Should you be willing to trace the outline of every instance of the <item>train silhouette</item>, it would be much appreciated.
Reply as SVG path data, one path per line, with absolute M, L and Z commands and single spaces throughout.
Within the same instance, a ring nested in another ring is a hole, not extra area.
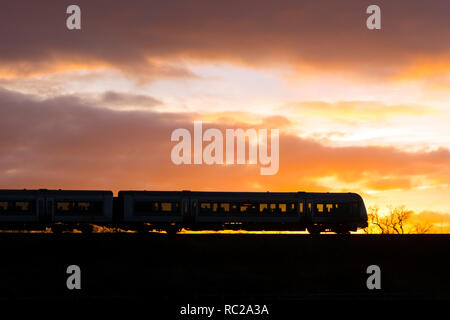
M 312 234 L 328 231 L 345 234 L 367 226 L 367 214 L 363 199 L 355 193 L 263 192 L 208 192 L 186 191 L 120 191 L 116 198 L 111 191 L 97 191 L 53 190 L 42 189 L 38 190 L 0 190 L 0 230 L 38 230 L 50 227 L 54 233 L 77 229 L 85 233 L 93 232 L 94 225 L 120 228 L 142 232 L 152 230 L 165 231 L 169 234 L 175 234 L 182 229 L 191 230 L 213 230 L 286 231 L 307 231 Z

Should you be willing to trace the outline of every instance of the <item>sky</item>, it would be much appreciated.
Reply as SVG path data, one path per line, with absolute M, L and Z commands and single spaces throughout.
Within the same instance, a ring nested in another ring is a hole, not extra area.
M 42 188 L 122 190 L 126 189 L 173 190 L 279 191 L 358 192 L 368 206 L 388 207 L 402 205 L 415 212 L 418 218 L 435 223 L 435 232 L 450 232 L 450 40 L 450 1 L 376 1 L 381 9 L 381 30 L 367 30 L 366 25 L 368 1 L 101 1 L 75 1 L 81 9 L 81 30 L 68 30 L 66 9 L 72 1 L 27 1 L 3 1 L 0 6 L 0 188 Z M 192 131 L 195 120 L 204 122 L 204 128 L 280 129 L 279 170 L 275 175 L 263 176 L 256 165 L 175 165 L 171 160 L 171 133 L 179 127 Z

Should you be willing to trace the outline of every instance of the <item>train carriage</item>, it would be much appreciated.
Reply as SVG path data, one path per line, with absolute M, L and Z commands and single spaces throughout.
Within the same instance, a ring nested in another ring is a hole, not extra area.
M 118 197 L 118 201 L 120 208 L 119 214 L 121 214 L 120 220 L 128 227 L 135 228 L 139 230 L 146 231 L 150 229 L 178 231 L 176 227 L 182 224 L 185 217 L 183 213 L 187 212 L 188 198 L 183 196 L 183 192 L 175 191 L 120 191 Z
M 0 228 L 5 229 L 27 228 L 38 225 L 45 214 L 42 209 L 38 205 L 40 197 L 39 196 L 39 192 L 35 190 L 31 191 L 19 190 L 0 190 Z
M 265 230 L 279 230 L 302 229 L 303 215 L 303 204 L 299 201 L 297 193 L 241 192 L 191 192 L 191 200 L 195 205 L 195 209 L 193 213 L 195 217 L 195 229 L 221 229 L 225 228 L 230 229 Z
M 305 193 L 304 197 L 308 210 L 310 216 L 308 229 L 310 233 L 319 233 L 323 231 L 331 231 L 339 233 L 347 233 L 350 231 L 357 231 L 357 228 L 363 228 L 367 227 L 367 213 L 362 199 L 357 193 Z
M 45 197 L 52 223 L 52 227 L 59 231 L 63 229 L 77 228 L 87 232 L 92 232 L 92 224 L 99 225 L 110 225 L 112 220 L 113 204 L 113 193 L 110 191 L 82 191 L 60 190 L 47 190 L 42 192 Z
M 77 227 L 89 232 L 92 227 L 90 224 L 111 224 L 112 212 L 113 195 L 111 191 L 87 191 L 53 190 L 42 189 L 38 190 L 0 190 L 0 229 L 42 229 L 50 226 L 54 232 L 60 232 L 66 229 Z

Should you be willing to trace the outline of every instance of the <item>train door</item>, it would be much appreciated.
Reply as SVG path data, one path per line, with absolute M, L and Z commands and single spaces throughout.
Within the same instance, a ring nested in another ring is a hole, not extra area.
M 187 217 L 188 216 L 189 206 L 190 208 L 189 198 L 183 198 L 182 201 L 182 214 L 183 218 Z
M 188 190 L 183 190 L 182 201 L 183 219 L 183 223 L 186 224 L 191 224 L 195 222 L 195 218 L 197 210 L 197 200 L 191 198 L 191 192 Z
M 304 200 L 300 200 L 298 203 L 299 208 L 298 210 L 299 214 L 299 218 L 300 222 L 303 222 L 307 220 L 307 209 L 305 205 L 306 204 Z
M 312 201 L 307 201 L 309 200 L 305 201 L 305 205 L 306 205 L 305 209 L 306 215 L 308 221 L 312 221 L 313 213 L 313 205 Z
M 51 200 L 43 198 L 39 198 L 38 200 L 39 220 L 41 223 L 45 223 L 46 224 L 51 222 L 52 221 L 53 211 L 53 202 L 52 198 Z
M 194 206 L 188 191 L 184 191 L 184 193 L 182 199 L 182 208 L 183 212 L 182 213 L 183 219 L 183 223 L 186 224 L 191 224 L 194 222 L 195 218 L 195 212 L 192 208 L 197 205 L 195 204 Z
M 197 199 L 191 199 L 191 217 L 193 222 L 195 221 L 197 214 L 197 208 L 198 206 Z
M 39 221 L 43 220 L 44 218 L 44 214 L 46 209 L 45 208 L 45 200 L 41 198 L 39 198 L 38 201 L 38 217 Z
M 184 216 L 184 223 L 188 224 L 192 224 L 196 221 L 195 220 L 197 209 L 197 200 L 189 197 L 186 201 L 186 202 L 185 206 L 187 207 L 187 211 Z
M 46 218 L 46 222 L 48 223 L 52 222 L 54 214 L 54 199 L 47 199 L 47 208 L 46 212 L 47 212 Z

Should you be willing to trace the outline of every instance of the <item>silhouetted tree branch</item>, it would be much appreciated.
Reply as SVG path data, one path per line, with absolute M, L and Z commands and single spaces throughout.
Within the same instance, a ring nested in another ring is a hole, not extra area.
M 414 231 L 414 233 L 421 234 L 422 234 L 426 233 L 430 231 L 433 225 L 429 223 L 418 223 L 416 224 L 415 224 L 413 229 Z
M 368 227 L 364 229 L 365 233 L 397 234 L 403 234 L 408 233 L 406 227 L 413 212 L 412 210 L 407 210 L 405 206 L 389 207 L 389 213 L 386 215 L 380 215 L 378 206 L 373 206 L 368 208 Z M 426 223 L 416 223 L 411 230 L 410 228 L 410 233 L 426 233 L 430 231 L 432 227 L 432 224 Z

